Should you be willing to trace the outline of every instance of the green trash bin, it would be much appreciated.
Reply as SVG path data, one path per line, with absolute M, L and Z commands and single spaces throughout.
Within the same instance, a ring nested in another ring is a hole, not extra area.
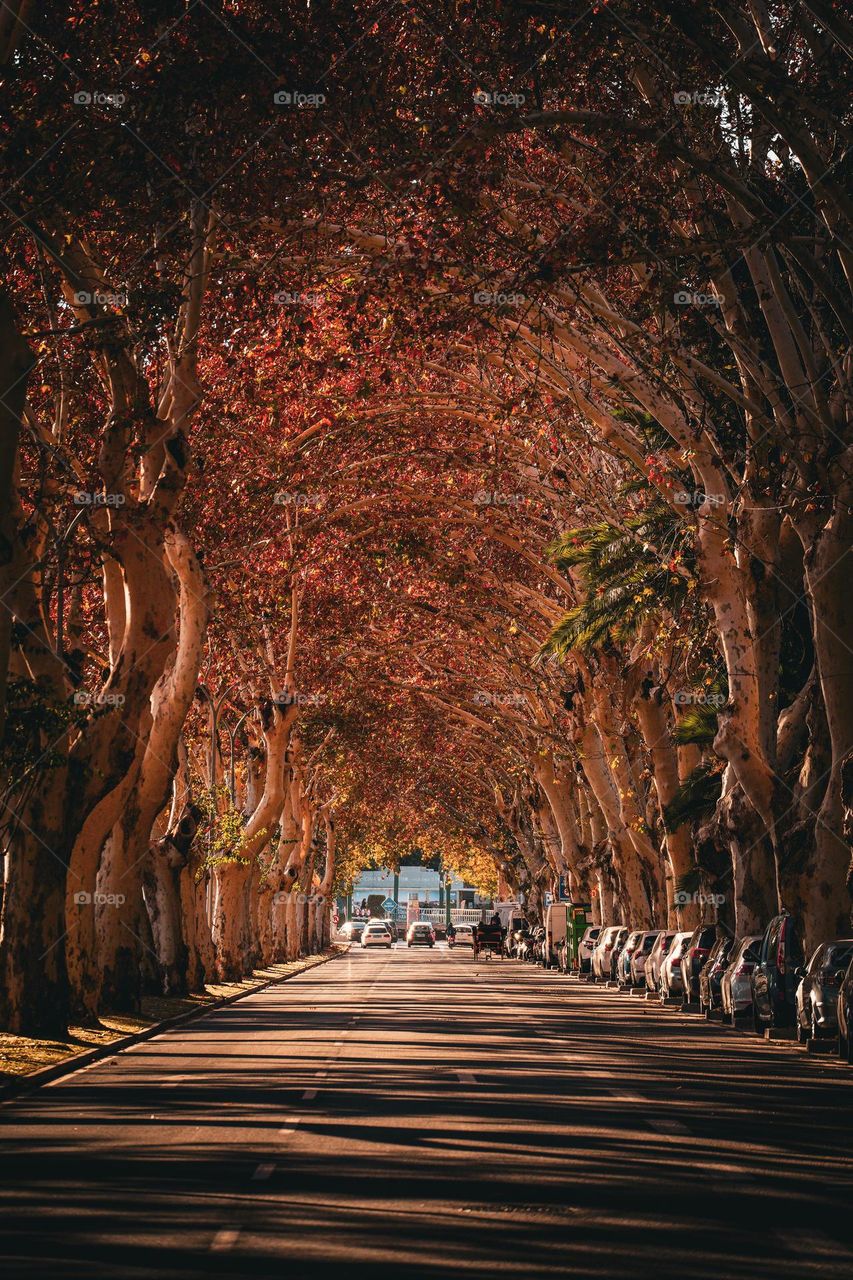
M 591 903 L 573 903 L 569 905 L 567 925 L 567 970 L 571 972 L 578 972 L 578 951 L 580 942 L 590 922 L 588 915 L 591 910 Z

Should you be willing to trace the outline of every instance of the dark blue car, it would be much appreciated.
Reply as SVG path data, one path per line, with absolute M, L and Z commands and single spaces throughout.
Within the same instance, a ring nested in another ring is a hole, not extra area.
M 796 993 L 800 978 L 796 970 L 804 964 L 803 948 L 793 919 L 788 912 L 783 912 L 772 919 L 762 938 L 758 960 L 751 975 L 753 1021 L 756 1032 L 761 1035 L 765 1027 L 793 1027 L 796 1022 Z

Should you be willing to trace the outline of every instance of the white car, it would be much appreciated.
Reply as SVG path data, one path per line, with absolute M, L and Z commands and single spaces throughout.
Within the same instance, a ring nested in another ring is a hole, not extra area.
M 601 926 L 587 926 L 578 946 L 578 968 L 581 973 L 590 973 L 594 949 L 601 932 Z
M 361 936 L 361 944 L 363 948 L 374 946 L 380 946 L 391 949 L 393 944 L 392 932 L 385 922 L 368 922 Z
M 448 936 L 448 946 L 452 948 L 454 946 L 466 946 L 474 948 L 474 939 L 473 926 L 469 924 L 460 924 L 454 926 L 455 932 L 453 937 Z
M 594 949 L 592 957 L 592 973 L 597 980 L 610 979 L 610 965 L 613 946 L 623 926 L 616 925 L 603 928 Z
M 683 994 L 683 980 L 681 970 L 681 960 L 685 949 L 692 936 L 692 931 L 679 931 L 675 936 L 660 966 L 659 987 L 661 999 L 666 999 Z

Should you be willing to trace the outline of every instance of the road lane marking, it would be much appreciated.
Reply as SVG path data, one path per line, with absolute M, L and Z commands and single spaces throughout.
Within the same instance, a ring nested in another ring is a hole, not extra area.
M 274 1172 L 276 1167 L 274 1163 L 261 1163 L 256 1168 L 252 1175 L 252 1180 L 261 1181 L 269 1179 Z
M 304 1100 L 312 1100 L 316 1098 L 318 1092 L 316 1088 L 311 1088 L 304 1091 L 302 1096 Z
M 209 1247 L 209 1251 L 214 1252 L 223 1252 L 230 1251 L 236 1243 L 240 1235 L 240 1228 L 234 1229 L 222 1229 L 216 1233 Z
M 315 1072 L 315 1079 L 322 1079 L 327 1078 L 328 1072 L 325 1068 Z
M 279 1131 L 279 1136 L 289 1136 L 294 1132 L 301 1122 L 301 1117 L 298 1117 L 283 1126 Z
M 849 1248 L 821 1231 L 810 1228 L 802 1230 L 777 1231 L 773 1234 L 787 1248 L 794 1253 L 814 1261 L 832 1258 L 838 1259 L 842 1257 L 847 1258 L 851 1256 Z
M 643 1118 L 650 1127 L 661 1133 L 683 1136 L 689 1136 L 691 1132 L 687 1126 L 678 1120 L 651 1116 L 647 1116 Z
M 477 1082 L 475 1075 L 469 1071 L 457 1071 L 457 1075 L 461 1083 L 466 1084 L 476 1084 Z

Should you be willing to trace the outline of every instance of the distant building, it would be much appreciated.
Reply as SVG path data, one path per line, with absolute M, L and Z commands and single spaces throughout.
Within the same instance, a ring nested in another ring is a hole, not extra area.
M 401 907 L 405 907 L 410 897 L 416 897 L 422 906 L 438 906 L 440 899 L 440 876 L 438 872 L 420 864 L 401 865 L 396 878 L 394 872 L 383 868 L 364 870 L 352 887 L 352 907 L 358 907 L 372 896 L 380 894 L 384 897 L 395 900 Z M 481 904 L 481 899 L 476 889 L 459 878 L 450 878 L 451 907 L 472 907 Z

